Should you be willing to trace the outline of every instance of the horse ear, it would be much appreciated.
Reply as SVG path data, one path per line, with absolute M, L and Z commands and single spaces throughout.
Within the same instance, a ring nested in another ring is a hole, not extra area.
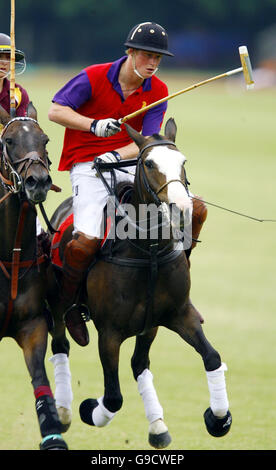
M 125 123 L 126 129 L 128 134 L 137 145 L 140 149 L 146 144 L 147 140 L 144 136 L 131 127 L 130 125 L 126 124 Z
M 169 118 L 167 122 L 166 121 L 165 130 L 165 136 L 170 140 L 174 142 L 175 142 L 176 133 L 177 131 L 177 127 L 175 122 L 173 118 Z
M 27 116 L 33 119 L 37 120 L 37 111 L 32 102 L 29 102 L 27 109 Z
M 5 126 L 11 119 L 10 115 L 7 112 L 0 104 L 0 122 Z

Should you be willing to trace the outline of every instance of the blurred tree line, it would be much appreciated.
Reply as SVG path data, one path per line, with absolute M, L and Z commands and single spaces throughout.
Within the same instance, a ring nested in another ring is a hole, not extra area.
M 102 61 L 112 60 L 124 53 L 124 42 L 130 28 L 139 22 L 154 21 L 165 27 L 169 33 L 170 49 L 177 55 L 172 61 L 167 60 L 168 65 L 217 66 L 232 59 L 231 50 L 242 42 L 253 48 L 258 33 L 276 21 L 276 0 L 141 0 L 137 1 L 127 0 L 17 0 L 15 21 L 16 29 L 16 46 L 25 51 L 28 63 L 87 64 Z M 1 31 L 10 34 L 10 0 L 1 0 L 0 9 Z

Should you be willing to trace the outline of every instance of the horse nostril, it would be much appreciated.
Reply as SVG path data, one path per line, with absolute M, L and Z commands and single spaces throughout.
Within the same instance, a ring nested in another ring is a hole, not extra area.
M 30 189 L 35 187 L 37 183 L 37 181 L 33 176 L 29 176 L 26 180 L 25 182 L 25 186 L 26 186 Z
M 48 175 L 47 174 L 46 182 L 47 186 L 51 187 L 52 183 L 52 178 Z
M 29 189 L 29 190 L 41 188 L 41 189 L 44 188 L 50 189 L 51 185 L 52 185 L 52 181 L 51 177 L 47 174 L 37 178 L 33 176 L 29 176 L 26 180 L 25 183 L 25 187 Z

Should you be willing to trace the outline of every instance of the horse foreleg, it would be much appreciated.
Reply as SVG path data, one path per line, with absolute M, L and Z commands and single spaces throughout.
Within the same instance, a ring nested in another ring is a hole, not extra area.
M 73 395 L 71 383 L 71 374 L 70 370 L 69 359 L 67 355 L 63 353 L 58 353 L 50 358 L 50 360 L 54 366 L 55 394 L 55 399 L 58 415 L 62 425 L 62 433 L 66 432 L 69 428 L 71 424 L 72 418 L 72 411 L 71 407 L 73 399 Z
M 47 346 L 48 327 L 44 318 L 39 318 L 26 325 L 15 338 L 20 346 L 23 350 L 25 361 L 31 377 L 34 390 L 34 394 L 36 399 L 36 409 L 41 435 L 43 439 L 40 445 L 40 450 L 57 449 L 67 450 L 67 445 L 61 435 L 61 424 L 57 412 L 54 399 L 47 376 L 44 363 Z
M 50 360 L 54 367 L 55 391 L 55 398 L 57 410 L 62 426 L 62 432 L 66 432 L 70 427 L 72 419 L 72 409 L 71 407 L 73 399 L 73 395 L 71 383 L 71 376 L 69 360 L 69 355 L 70 345 L 65 333 L 65 323 L 61 317 L 55 316 L 54 321 L 54 327 L 51 332 L 52 338 L 52 342 L 51 344 L 53 355 Z
M 159 401 L 153 382 L 153 376 L 149 369 L 149 351 L 152 343 L 157 333 L 158 328 L 153 328 L 148 333 L 136 337 L 136 343 L 134 353 L 131 360 L 131 364 L 134 377 L 137 381 L 139 394 L 141 395 L 144 405 L 146 416 L 149 422 L 149 435 L 148 439 L 150 444 L 154 447 L 159 449 L 167 447 L 171 443 L 171 438 L 168 432 L 168 428 L 164 422 L 163 413 L 163 409 Z
M 88 399 L 83 401 L 80 406 L 80 418 L 87 424 L 99 427 L 103 427 L 110 423 L 115 416 L 117 411 L 121 408 L 123 400 L 120 389 L 118 373 L 119 354 L 120 346 L 122 341 L 114 332 L 106 330 L 105 332 L 99 334 L 99 352 L 104 374 L 104 396 L 98 399 Z
M 230 429 L 232 421 L 232 417 L 230 412 L 225 380 L 224 371 L 228 369 L 225 364 L 221 362 L 220 354 L 211 346 L 205 336 L 197 312 L 193 305 L 190 302 L 181 313 L 173 318 L 166 326 L 176 332 L 200 354 L 204 363 L 210 397 L 210 406 L 204 414 L 204 418 L 207 429 L 210 434 L 216 437 L 224 436 Z

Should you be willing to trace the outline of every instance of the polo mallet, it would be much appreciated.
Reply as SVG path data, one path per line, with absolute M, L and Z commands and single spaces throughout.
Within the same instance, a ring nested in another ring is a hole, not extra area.
M 216 80 L 230 76 L 238 73 L 243 72 L 245 81 L 246 83 L 247 89 L 251 89 L 254 87 L 254 83 L 252 69 L 248 51 L 246 46 L 240 46 L 239 51 L 242 67 L 237 68 L 213 77 L 203 81 L 197 83 L 179 91 L 172 94 L 146 106 L 124 117 L 119 120 L 120 124 L 121 124 L 154 107 L 160 104 L 184 93 Z
M 11 0 L 11 11 L 10 32 L 11 42 L 10 65 L 10 114 L 13 119 L 16 115 L 16 111 L 15 92 L 15 0 Z

